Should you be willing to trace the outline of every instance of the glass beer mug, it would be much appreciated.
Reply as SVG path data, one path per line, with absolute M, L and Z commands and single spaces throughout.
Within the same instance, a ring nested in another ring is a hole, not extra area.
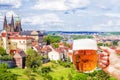
M 73 43 L 73 53 L 72 58 L 74 66 L 77 70 L 77 71 L 85 73 L 87 73 L 91 72 L 95 70 L 97 66 L 97 58 L 98 60 L 97 56 L 98 58 L 97 51 L 97 44 L 96 40 L 92 39 L 77 39 L 79 40 L 74 40 Z

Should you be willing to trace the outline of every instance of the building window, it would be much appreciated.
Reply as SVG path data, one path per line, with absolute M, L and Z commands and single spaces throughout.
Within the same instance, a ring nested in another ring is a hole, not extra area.
M 22 42 L 25 43 L 25 41 Z
M 8 42 L 9 45 L 12 43 Z

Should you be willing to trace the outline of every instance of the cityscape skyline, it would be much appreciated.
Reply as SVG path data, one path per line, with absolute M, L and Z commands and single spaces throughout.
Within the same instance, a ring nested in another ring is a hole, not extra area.
M 119 3 L 120 1 L 118 0 L 100 0 L 102 1 L 94 0 L 18 0 L 20 1 L 14 0 L 0 0 L 0 30 L 3 29 L 3 24 L 4 16 L 6 15 L 8 22 L 12 15 L 13 15 L 15 19 L 17 17 L 19 16 L 21 20 L 23 30 L 39 30 L 56 31 L 120 31 L 120 11 L 119 7 L 120 7 Z

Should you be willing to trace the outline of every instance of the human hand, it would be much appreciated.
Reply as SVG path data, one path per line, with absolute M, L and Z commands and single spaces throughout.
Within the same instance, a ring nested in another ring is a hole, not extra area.
M 106 72 L 115 77 L 119 80 L 120 80 L 120 57 L 117 53 L 116 55 L 116 51 L 107 47 L 100 47 L 103 52 L 99 54 L 99 67 L 101 68 Z

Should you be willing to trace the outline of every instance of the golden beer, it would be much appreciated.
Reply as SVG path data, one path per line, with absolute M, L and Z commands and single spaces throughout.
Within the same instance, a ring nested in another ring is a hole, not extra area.
M 89 39 L 81 39 L 79 40 L 75 40 L 73 43 L 73 53 L 72 57 L 73 63 L 75 67 L 77 70 L 77 71 L 81 72 L 85 72 L 85 73 L 94 71 L 96 69 L 97 65 L 97 58 L 98 60 L 97 56 L 98 58 L 97 51 L 97 44 L 95 40 Z

